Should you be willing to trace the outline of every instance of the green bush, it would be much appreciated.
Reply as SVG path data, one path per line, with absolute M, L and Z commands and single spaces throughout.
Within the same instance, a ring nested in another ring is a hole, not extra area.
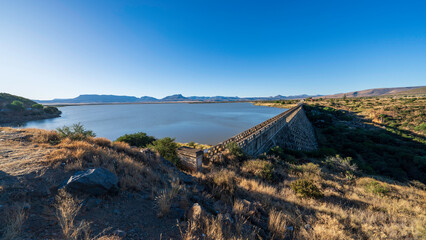
M 414 130 L 424 132 L 422 133 L 426 133 L 426 123 L 423 123 L 419 125 L 414 128 Z
M 367 192 L 370 192 L 380 196 L 385 196 L 389 191 L 389 189 L 386 184 L 382 184 L 376 181 L 372 180 L 365 183 L 364 187 Z
M 67 138 L 67 137 L 72 140 L 84 140 L 88 138 L 89 137 L 95 137 L 96 135 L 90 130 L 85 130 L 83 125 L 80 123 L 76 123 L 78 124 L 74 124 L 70 127 L 68 126 L 64 126 L 61 128 L 57 128 L 57 130 L 61 138 Z
M 126 134 L 116 139 L 116 141 L 126 142 L 127 143 L 132 146 L 141 147 L 145 147 L 150 144 L 151 144 L 156 140 L 154 137 L 150 136 L 149 137 L 146 133 L 140 132 L 132 134 Z
M 303 179 L 299 179 L 297 180 L 292 182 L 290 186 L 292 190 L 296 193 L 297 196 L 304 198 L 319 198 L 323 197 L 323 194 L 319 188 L 314 184 L 312 180 Z
M 237 157 L 242 157 L 244 156 L 244 152 L 243 154 L 241 147 L 238 144 L 234 142 L 229 142 L 231 143 L 226 144 L 226 149 L 228 149 L 231 154 Z
M 163 157 L 168 160 L 177 165 L 179 164 L 179 158 L 177 157 L 177 153 L 176 151 L 178 147 L 177 143 L 175 142 L 175 138 L 166 137 L 161 139 L 156 140 L 151 144 L 147 147 L 156 151 Z
M 33 104 L 32 107 L 32 109 L 36 109 L 41 110 L 43 109 L 43 105 L 41 104 Z
M 13 102 L 7 105 L 7 109 L 8 108 L 14 111 L 23 111 L 25 108 L 23 102 L 16 100 L 13 101 Z

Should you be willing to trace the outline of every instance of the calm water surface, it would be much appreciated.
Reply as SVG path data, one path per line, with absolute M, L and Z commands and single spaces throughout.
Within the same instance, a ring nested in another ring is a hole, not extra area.
M 93 130 L 98 137 L 104 137 L 113 140 L 127 133 L 144 132 L 157 138 L 167 137 L 174 137 L 179 142 L 195 142 L 214 145 L 258 124 L 286 110 L 282 109 L 259 106 L 255 106 L 250 103 L 221 103 L 199 104 L 181 104 L 138 104 L 104 105 L 68 106 L 59 108 L 62 112 L 62 116 L 59 118 L 27 122 L 24 127 L 48 129 L 52 129 L 80 122 L 88 129 Z

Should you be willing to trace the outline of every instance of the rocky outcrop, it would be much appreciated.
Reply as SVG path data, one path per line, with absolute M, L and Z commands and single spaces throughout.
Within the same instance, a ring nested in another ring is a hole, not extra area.
M 92 195 L 101 195 L 114 192 L 118 189 L 118 180 L 117 176 L 108 170 L 104 168 L 95 168 L 84 171 L 80 171 L 70 177 L 63 187 L 68 191 L 73 192 L 77 192 L 86 193 Z

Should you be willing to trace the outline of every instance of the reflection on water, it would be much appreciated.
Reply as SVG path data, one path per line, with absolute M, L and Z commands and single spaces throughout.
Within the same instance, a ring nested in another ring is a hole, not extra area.
M 94 105 L 61 107 L 62 117 L 53 119 L 34 121 L 25 124 L 24 127 L 51 129 L 80 122 L 88 129 L 92 130 L 96 133 L 98 137 L 105 137 L 109 139 L 114 140 L 118 137 L 127 133 L 144 132 L 150 135 L 160 138 L 168 136 L 175 137 L 178 142 L 187 142 L 192 141 L 207 144 L 216 144 L 229 138 L 284 111 L 284 109 L 256 106 L 249 103 L 220 103 L 198 104 L 175 104 L 134 104 L 112 105 Z

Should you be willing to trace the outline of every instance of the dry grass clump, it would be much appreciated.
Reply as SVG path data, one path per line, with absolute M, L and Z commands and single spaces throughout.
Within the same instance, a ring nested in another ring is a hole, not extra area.
M 183 201 L 186 197 L 186 190 L 184 186 L 185 185 L 180 184 L 180 180 L 177 178 L 173 178 L 170 183 L 171 187 L 161 190 L 157 197 L 155 199 L 157 205 L 159 209 L 158 217 L 163 217 L 169 213 L 170 209 L 172 203 L 178 195 L 181 195 Z M 182 204 L 180 205 L 188 205 L 186 204 L 180 203 Z
M 263 160 L 249 160 L 245 162 L 244 163 L 241 169 L 242 172 L 249 173 L 260 178 L 268 180 L 272 180 L 273 176 L 273 166 L 269 161 Z
M 57 131 L 51 130 L 50 131 L 46 130 L 33 129 L 31 130 L 26 130 L 28 131 L 32 131 L 33 133 L 32 141 L 38 143 L 43 143 L 56 144 L 60 142 L 60 137 Z
M 16 204 L 10 207 L 4 211 L 3 221 L 5 224 L 2 228 L 3 236 L 2 234 L 1 239 L 8 240 L 16 239 L 20 236 L 22 231 L 22 227 L 26 218 L 26 213 L 24 209 L 24 205 L 21 203 L 16 203 Z
M 276 238 L 280 239 L 284 239 L 286 235 L 287 229 L 287 218 L 285 214 L 279 211 L 273 210 L 269 211 L 268 228 L 272 234 L 272 239 Z
M 109 139 L 101 137 L 97 137 L 95 138 L 90 138 L 89 141 L 92 142 L 97 145 L 103 147 L 110 147 L 112 146 L 112 142 Z
M 69 240 L 75 240 L 79 239 L 84 235 L 84 239 L 88 239 L 89 232 L 90 228 L 89 224 L 85 221 L 81 221 L 77 224 L 75 223 L 75 219 L 79 212 L 81 208 L 81 201 L 75 198 L 64 190 L 60 190 L 56 198 L 56 202 L 55 206 L 56 210 L 56 215 L 62 230 L 63 238 Z
M 309 179 L 313 179 L 320 180 L 322 177 L 322 173 L 321 169 L 318 164 L 315 164 L 310 162 L 305 164 L 299 165 L 291 165 L 290 172 L 301 177 Z
M 219 171 L 212 171 L 210 177 L 213 184 L 213 193 L 218 197 L 228 197 L 233 195 L 236 187 L 236 176 L 235 172 L 230 170 L 224 169 L 223 169 Z

